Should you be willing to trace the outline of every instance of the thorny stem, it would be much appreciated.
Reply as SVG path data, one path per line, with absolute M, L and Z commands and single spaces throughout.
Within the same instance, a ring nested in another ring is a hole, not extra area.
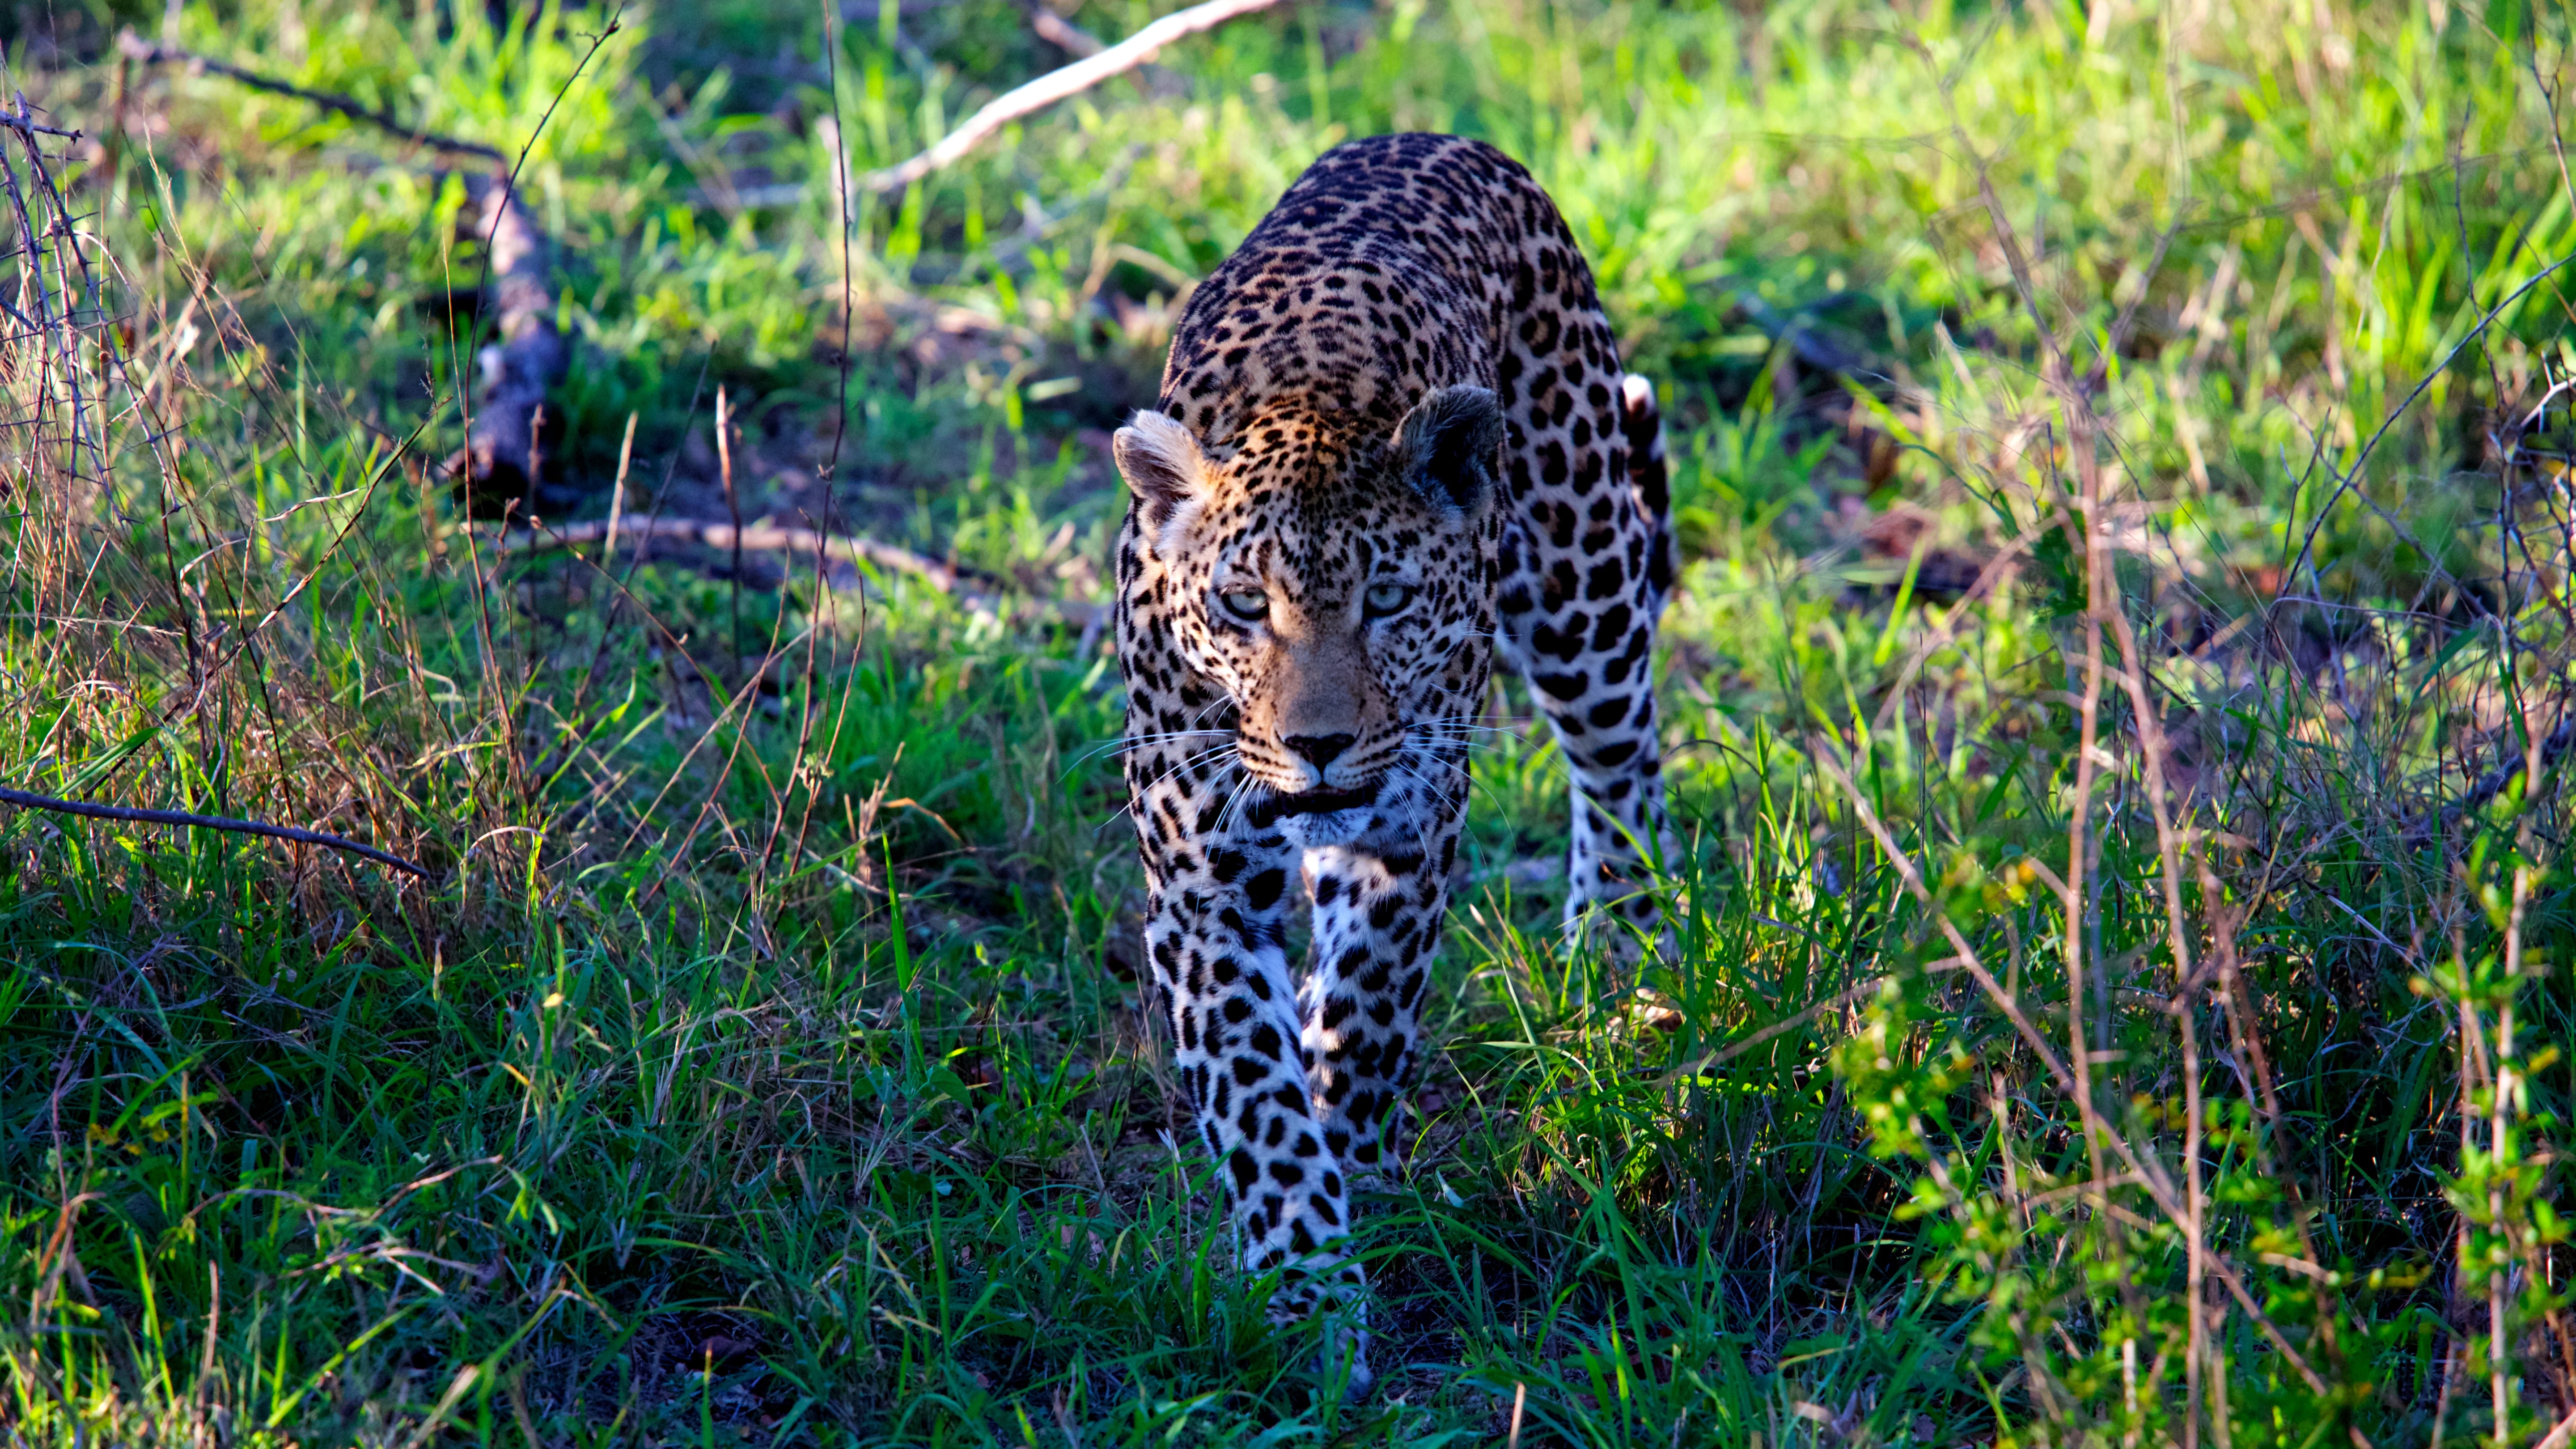
M 2176 1021 L 2180 1042 L 2185 1113 L 2183 1159 L 2186 1180 L 2188 1340 L 2185 1367 L 2186 1396 L 2184 1434 L 2185 1449 L 2197 1449 L 2200 1438 L 2208 1325 L 2205 1172 L 2202 1158 L 2203 1108 L 2197 1029 L 2198 985 L 2185 909 L 2180 834 L 2174 821 L 2165 768 L 2170 754 L 2160 715 L 2147 691 L 2146 665 L 2131 622 L 2116 604 L 2107 612 L 2123 664 L 2121 679 L 2131 703 L 2146 794 L 2157 833 L 2168 938 L 2178 990 L 2167 1009 Z M 2219 896 L 2204 864 L 2204 905 L 2215 912 Z
M 181 580 L 170 519 L 173 508 L 169 493 L 178 476 L 167 446 L 167 433 L 151 406 L 150 384 L 135 387 L 125 351 L 118 346 L 112 328 L 101 334 L 106 356 L 126 381 L 135 409 L 143 415 L 149 447 L 164 482 L 164 496 L 156 512 L 172 609 L 180 625 L 194 684 L 200 686 L 207 667 L 197 629 L 197 618 Z M 130 59 L 120 58 L 117 74 L 112 126 L 104 141 L 102 161 L 112 205 L 124 199 L 120 162 L 127 115 Z
M 65 279 L 60 309 L 45 282 L 43 260 L 49 250 L 39 246 L 31 212 L 13 168 L 0 167 L 0 181 L 5 183 L 19 227 L 38 306 L 37 318 L 60 348 L 63 382 L 69 393 L 71 446 L 75 469 L 85 434 L 74 303 L 70 269 L 56 256 L 56 273 Z M 35 144 L 35 133 L 49 129 L 34 124 L 23 95 L 14 97 L 15 114 L 0 119 L 17 131 L 27 146 L 30 166 L 39 185 L 50 192 L 53 188 Z M 103 488 L 107 481 L 107 466 L 102 444 L 92 431 L 85 435 L 96 477 Z M 69 238 L 71 231 L 58 210 L 47 222 L 48 234 Z
M 2203 1112 L 2194 997 L 2199 993 L 2188 989 L 2177 994 L 2174 1011 L 2180 1042 L 2185 1113 L 2183 1156 L 2187 1195 L 2187 1339 L 2185 1377 L 2184 1443 L 2187 1449 L 2198 1449 L 2203 1411 L 2203 1372 L 2208 1353 L 2208 1269 L 2205 1233 L 2205 1185 L 2202 1158 Z M 2189 980 L 2178 953 L 2177 973 Z M 2177 928 L 2177 947 L 2183 938 Z
M 2507 1236 L 2504 1171 L 2513 1087 L 2514 991 L 2520 977 L 2523 921 L 2534 876 L 2529 864 L 2517 860 L 2505 939 L 2504 994 L 2499 1010 L 2495 1066 L 2490 1113 L 2489 1214 L 2491 1230 L 2501 1244 Z M 2507 1323 L 2507 1274 L 2500 1260 L 2489 1271 L 2490 1367 L 2494 1442 L 2501 1449 L 2508 1444 L 2511 1424 L 2508 1373 L 2510 1362 Z M 2531 831 L 2527 814 L 2520 833 L 2527 847 Z
M 2506 1214 L 2506 1168 L 2514 1078 L 2512 1067 L 2515 999 L 2522 968 L 2522 929 L 2535 874 L 2529 862 L 2534 848 L 2534 823 L 2529 802 L 2540 781 L 2545 745 L 2531 718 L 2533 708 L 2520 693 L 2521 672 L 2515 666 L 2515 634 L 2509 619 L 2500 622 L 2505 645 L 2505 670 L 2524 748 L 2521 800 L 2517 815 L 2511 899 L 2504 930 L 2504 956 L 2489 1104 L 2488 1219 L 2497 1258 L 2488 1272 L 2489 1345 L 2493 1443 L 2500 1449 L 2508 1445 L 2511 1427 L 2510 1364 L 2507 1317 L 2507 1273 L 2503 1248 L 2511 1239 Z M 2466 961 L 2463 957 L 2464 1024 L 2475 1024 L 2475 1012 L 2466 998 Z

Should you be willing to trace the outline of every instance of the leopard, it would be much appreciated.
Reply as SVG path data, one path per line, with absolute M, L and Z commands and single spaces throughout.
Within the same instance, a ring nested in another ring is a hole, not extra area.
M 1246 1273 L 1278 1275 L 1270 1311 L 1284 1320 L 1329 1313 L 1350 1394 L 1369 1392 L 1366 1272 L 1350 1251 L 1354 1185 L 1395 1171 L 1398 1111 L 1423 1052 L 1421 1011 L 1454 880 L 1496 653 L 1522 676 L 1567 765 L 1572 796 L 1565 931 L 1650 950 L 1661 911 L 1654 865 L 1668 837 L 1655 685 L 1656 627 L 1676 580 L 1668 470 L 1654 386 L 1624 367 L 1592 273 L 1557 207 L 1526 168 L 1484 141 L 1429 133 L 1354 139 L 1321 155 L 1189 297 L 1176 324 L 1156 400 L 1114 433 L 1111 452 L 1129 496 L 1115 551 L 1114 640 L 1125 693 L 1124 779 L 1147 889 L 1142 951 L 1171 1031 L 1172 1075 L 1220 1181 Z M 1300 896 L 1310 911 L 1306 970 L 1292 980 L 1288 948 Z

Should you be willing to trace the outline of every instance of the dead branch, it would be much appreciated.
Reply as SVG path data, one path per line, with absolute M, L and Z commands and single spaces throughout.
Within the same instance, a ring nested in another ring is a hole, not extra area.
M 898 165 L 870 173 L 860 180 L 865 189 L 880 193 L 904 187 L 951 164 L 1009 124 L 1153 60 L 1163 47 L 1237 18 L 1274 7 L 1281 0 L 1208 0 L 1154 21 L 1120 43 L 1033 80 L 993 100 L 929 149 Z
M 497 319 L 499 342 L 481 350 L 482 395 L 464 448 L 447 460 L 442 471 L 466 493 L 468 510 L 497 517 L 512 499 L 533 492 L 542 466 L 547 393 L 568 369 L 568 350 L 553 321 L 555 302 L 548 285 L 549 245 L 508 175 L 482 185 L 476 233 L 491 250 L 485 304 Z M 129 29 L 119 33 L 118 48 L 124 57 L 147 64 L 176 64 L 221 75 L 257 90 L 289 96 L 375 127 L 413 144 L 506 166 L 510 158 L 499 149 L 415 127 L 343 95 L 313 90 L 177 47 L 154 44 Z
M 498 341 L 481 349 L 482 394 L 464 447 L 444 464 L 447 475 L 466 491 L 469 513 L 498 517 L 511 501 L 532 493 L 540 480 L 544 439 L 550 424 L 545 409 L 548 392 L 567 372 L 570 351 L 554 324 L 555 301 L 549 285 L 549 243 L 513 185 L 499 178 L 487 185 L 476 230 L 490 251 L 486 303 L 496 311 Z
M 1776 343 L 1787 345 L 1800 362 L 1827 374 L 1870 381 L 1875 370 L 1863 359 L 1807 325 L 1804 316 L 1786 316 L 1747 290 L 1735 299 L 1738 310 Z
M 445 462 L 443 472 L 466 491 L 469 510 L 493 516 L 505 511 L 510 498 L 532 493 L 541 476 L 548 391 L 567 371 L 568 350 L 553 321 L 555 303 L 548 282 L 550 244 L 521 199 L 512 175 L 506 174 L 481 186 L 476 233 L 490 248 L 485 303 L 496 317 L 500 341 L 481 350 L 482 396 L 464 448 Z M 290 96 L 376 127 L 414 144 L 507 166 L 510 157 L 496 148 L 411 126 L 346 96 L 312 90 L 189 51 L 146 41 L 129 29 L 120 33 L 117 46 L 125 57 L 148 64 L 183 64 L 197 71 L 211 71 L 258 90 Z
M 498 149 L 404 124 L 389 114 L 368 107 L 348 96 L 312 90 L 184 49 L 153 44 L 129 29 L 120 32 L 117 43 L 121 55 L 147 65 L 173 64 L 186 66 L 193 72 L 211 72 L 258 90 L 288 96 L 373 126 L 396 137 L 433 150 L 482 158 L 500 164 L 509 159 Z
M 955 592 L 967 579 L 959 568 L 905 548 L 862 537 L 759 524 L 737 527 L 728 523 L 628 513 L 614 522 L 594 520 L 545 525 L 539 533 L 514 531 L 499 544 L 507 552 L 527 550 L 551 543 L 569 545 L 601 542 L 612 534 L 626 539 L 663 539 L 694 544 L 719 552 L 784 552 L 811 557 L 818 554 L 845 562 L 860 563 L 921 578 L 943 593 Z
M 811 558 L 816 555 L 922 579 L 939 592 L 986 603 L 999 593 L 1001 582 L 902 547 L 863 537 L 756 523 L 738 528 L 729 523 L 673 517 L 627 514 L 615 520 L 591 520 L 542 525 L 538 531 L 513 530 L 496 545 L 505 553 L 529 551 L 551 545 L 570 546 L 604 542 L 609 539 L 662 539 L 695 545 L 718 553 L 779 552 Z M 1096 605 L 1061 600 L 1048 606 L 1060 616 L 1087 627 L 1102 610 Z
M 337 835 L 254 820 L 219 817 L 186 812 L 123 807 L 67 800 L 0 786 L 0 803 L 96 819 L 196 827 L 270 837 L 349 852 L 427 881 L 429 873 L 419 865 L 370 846 Z

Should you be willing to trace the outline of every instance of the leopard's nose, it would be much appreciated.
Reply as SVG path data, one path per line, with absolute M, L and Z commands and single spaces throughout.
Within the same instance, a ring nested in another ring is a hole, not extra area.
M 1320 772 L 1356 741 L 1356 735 L 1349 733 L 1335 733 L 1327 735 L 1298 735 L 1284 737 L 1282 742 L 1287 749 L 1305 759 Z

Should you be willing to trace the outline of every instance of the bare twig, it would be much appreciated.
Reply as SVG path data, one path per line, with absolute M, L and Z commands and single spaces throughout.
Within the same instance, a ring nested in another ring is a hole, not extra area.
M 1872 729 L 1882 732 L 1889 729 L 1912 681 L 1933 655 L 1956 641 L 1960 621 L 2012 568 L 2022 553 L 2036 545 L 2042 529 L 2034 528 L 2021 533 L 1985 563 L 1967 591 L 1951 604 L 1932 634 L 1911 652 L 1893 683 L 1885 689 L 1885 697 Z
M 738 638 L 740 626 L 743 544 L 740 499 L 735 483 L 730 437 L 733 421 L 728 401 L 728 390 L 720 383 L 716 395 L 714 420 L 716 449 L 718 453 L 722 491 L 731 525 L 731 626 L 734 638 Z
M 1871 366 L 1868 359 L 1855 354 L 1808 325 L 1807 314 L 1785 315 L 1748 289 L 1733 298 L 1737 309 L 1776 344 L 1786 345 L 1801 363 L 1834 376 L 1867 379 L 1881 376 L 1880 370 Z
M 602 561 L 603 570 L 613 564 L 615 546 L 624 506 L 627 479 L 631 462 L 633 444 L 639 417 L 638 412 L 630 411 L 621 445 L 618 468 L 613 485 L 610 513 L 606 525 Z
M 1959 964 L 1971 974 L 1988 998 L 2007 1017 L 2061 1089 L 2072 1091 L 2074 1078 L 2047 1039 L 2022 1010 L 2016 997 L 1991 975 L 1959 928 L 1930 892 L 1916 866 L 1884 826 L 1848 772 L 1822 747 L 1813 755 L 1817 767 L 1847 795 L 1861 824 L 1870 832 L 1910 893 L 1933 914 L 1934 920 L 1955 951 Z
M 2297 554 L 2283 575 L 2286 582 L 2308 569 L 2316 536 L 2345 492 L 2351 491 L 2383 521 L 2414 545 L 2436 575 L 2469 599 L 2476 595 L 2439 565 L 2440 553 L 2416 540 L 2404 523 L 2360 489 L 2364 464 L 2377 445 L 2462 353 L 2482 339 L 2491 324 L 2530 292 L 2576 260 L 2575 252 L 2549 263 L 2495 302 L 2389 411 L 2356 452 L 2349 467 L 2336 474 L 2336 486 L 2317 508 L 2304 534 Z
M 133 808 L 67 800 L 0 786 L 0 803 L 90 818 L 195 827 L 271 837 L 298 843 L 319 845 L 354 854 L 426 880 L 429 874 L 423 867 L 370 846 L 337 835 L 254 820 L 212 816 L 188 812 Z
M 411 126 L 344 95 L 312 90 L 177 47 L 153 44 L 129 29 L 118 35 L 118 50 L 127 59 L 149 65 L 170 64 L 185 65 L 193 71 L 213 72 L 251 88 L 295 98 L 375 127 L 413 144 L 452 154 L 469 155 L 501 164 L 510 158 L 496 148 Z
M 2409 828 L 2404 838 L 2409 848 L 2420 848 L 2429 842 L 2437 825 L 2446 826 L 2488 805 L 2512 783 L 2526 777 L 2532 760 L 2527 756 L 2518 756 L 2477 778 L 2458 799 L 2427 813 Z M 2540 771 L 2550 770 L 2576 743 L 2576 712 L 2572 712 L 2538 743 L 2537 762 Z
M 862 187 L 880 193 L 899 189 L 954 163 L 1005 126 L 1153 60 L 1163 47 L 1237 18 L 1272 8 L 1281 0 L 1208 0 L 1154 21 L 1120 43 L 1033 80 L 993 100 L 929 149 L 898 165 L 873 172 L 859 180 Z

